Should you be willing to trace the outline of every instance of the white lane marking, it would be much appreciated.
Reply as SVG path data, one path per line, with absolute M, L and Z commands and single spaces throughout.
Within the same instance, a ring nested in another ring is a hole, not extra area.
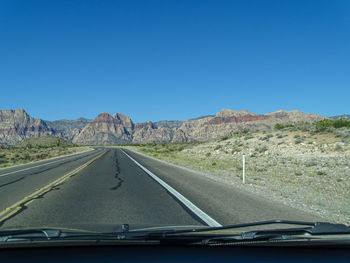
M 40 165 L 35 166 L 26 168 L 24 169 L 14 171 L 3 174 L 0 174 L 0 178 L 1 177 L 17 173 L 29 170 L 40 167 L 56 163 L 64 160 L 68 160 L 80 155 L 81 154 L 78 154 L 76 155 L 65 158 L 60 159 L 56 161 L 51 162 L 42 164 Z M 84 153 L 80 153 L 82 154 Z
M 174 196 L 183 204 L 202 220 L 209 226 L 214 227 L 218 227 L 223 226 L 220 224 L 204 212 L 185 197 L 173 188 L 158 177 L 146 168 L 139 163 L 125 152 L 121 149 L 121 151 L 137 165 L 156 181 Z

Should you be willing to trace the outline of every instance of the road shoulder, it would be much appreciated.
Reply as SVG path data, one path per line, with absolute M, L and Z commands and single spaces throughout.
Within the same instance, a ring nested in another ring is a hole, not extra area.
M 131 156 L 166 182 L 188 198 L 205 211 L 212 215 L 219 211 L 219 218 L 213 217 L 223 224 L 240 223 L 244 223 L 252 221 L 256 221 L 278 219 L 294 220 L 315 221 L 329 221 L 316 214 L 312 213 L 306 209 L 304 210 L 297 207 L 293 207 L 285 203 L 280 200 L 257 191 L 248 185 L 239 185 L 222 180 L 216 176 L 199 172 L 194 170 L 151 157 L 136 151 L 130 147 L 123 147 Z

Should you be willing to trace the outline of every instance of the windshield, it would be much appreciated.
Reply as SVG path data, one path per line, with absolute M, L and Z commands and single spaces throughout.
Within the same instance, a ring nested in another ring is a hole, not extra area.
M 350 88 L 350 37 L 349 2 L 344 1 L 47 1 L 14 1 L 0 2 L 0 44 L 0 230 L 49 229 L 103 232 L 138 230 L 171 230 L 200 229 L 267 221 L 276 223 L 249 226 L 249 230 L 300 227 L 300 224 L 277 224 L 276 220 L 309 222 L 306 226 L 321 222 L 349 225 L 350 221 Z

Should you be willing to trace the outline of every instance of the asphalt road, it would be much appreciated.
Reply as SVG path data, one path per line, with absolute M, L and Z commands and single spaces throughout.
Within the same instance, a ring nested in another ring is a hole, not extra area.
M 106 151 L 103 155 L 56 187 L 22 207 L 18 212 L 5 220 L 0 220 L 0 228 L 13 227 L 74 227 L 94 225 L 115 225 L 127 223 L 131 225 L 146 225 L 150 226 L 163 225 L 222 225 L 276 219 L 315 221 L 320 219 L 312 215 L 254 195 L 204 177 L 197 173 L 168 164 L 136 153 L 129 150 L 114 148 L 108 149 L 98 148 L 93 151 L 52 161 L 42 162 L 0 171 L 0 212 L 53 181 L 61 177 L 97 156 Z

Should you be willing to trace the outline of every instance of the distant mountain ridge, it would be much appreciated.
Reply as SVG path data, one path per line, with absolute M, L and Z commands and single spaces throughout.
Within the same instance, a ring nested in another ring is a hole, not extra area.
M 130 117 L 121 113 L 117 113 L 112 116 L 108 113 L 104 112 L 100 114 L 93 120 L 82 118 L 74 120 L 68 120 L 46 121 L 30 117 L 24 110 L 0 110 L 0 144 L 13 145 L 25 139 L 46 136 L 54 136 L 65 139 L 73 143 L 83 145 L 104 145 L 134 143 L 165 142 L 177 142 L 200 141 L 210 140 L 229 133 L 236 130 L 249 129 L 267 129 L 272 127 L 277 123 L 290 123 L 303 121 L 310 122 L 316 121 L 326 118 L 319 115 L 313 114 L 306 114 L 297 110 L 291 111 L 278 110 L 274 112 L 263 114 L 258 114 L 252 113 L 246 110 L 236 111 L 227 109 L 223 109 L 214 115 L 205 116 L 189 119 L 185 121 L 169 121 L 165 120 L 156 122 L 149 121 L 141 123 L 133 123 Z
M 329 118 L 337 120 L 343 119 L 346 120 L 350 120 L 350 114 L 343 114 L 345 115 L 341 115 L 329 117 Z
M 71 120 L 67 120 L 65 119 L 53 121 L 45 121 L 49 126 L 56 130 L 60 131 L 66 139 L 71 141 L 73 139 L 74 135 L 74 130 L 76 129 L 80 130 L 86 126 L 86 125 L 92 121 L 92 120 L 84 118 L 77 118 L 79 119 Z

